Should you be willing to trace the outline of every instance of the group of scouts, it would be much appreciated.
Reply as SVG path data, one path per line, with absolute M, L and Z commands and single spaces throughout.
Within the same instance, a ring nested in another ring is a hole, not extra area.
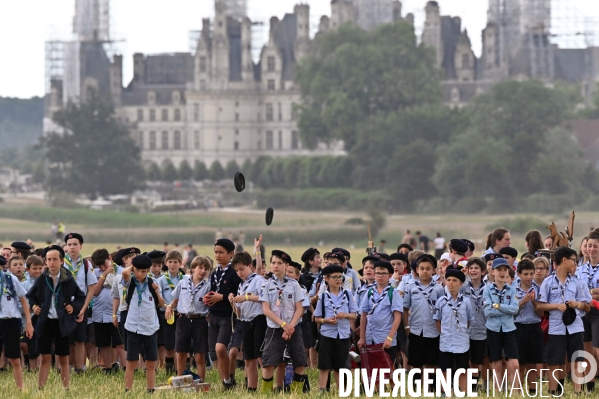
M 184 374 L 190 367 L 190 357 L 196 363 L 198 377 L 204 381 L 208 354 L 225 390 L 238 386 L 234 376 L 239 359 L 243 359 L 246 390 L 258 391 L 261 371 L 260 392 L 284 389 L 288 364 L 293 368 L 292 382 L 287 384 L 292 392 L 310 391 L 306 370 L 308 366 L 319 368 L 318 390 L 328 392 L 332 376 L 338 386 L 340 369 L 357 367 L 351 354 L 367 348 L 379 348 L 396 368 L 438 368 L 452 375 L 457 369 L 476 368 L 483 383 L 492 369 L 501 381 L 506 369 L 509 385 L 535 394 L 541 369 L 548 369 L 550 394 L 562 395 L 568 362 L 576 351 L 586 349 L 596 358 L 599 351 L 599 311 L 592 304 L 599 299 L 599 229 L 584 239 L 580 254 L 568 247 L 557 248 L 550 260 L 527 253 L 518 260 L 506 229 L 498 229 L 490 235 L 483 257 L 472 257 L 476 246 L 468 239 L 453 239 L 440 259 L 401 243 L 394 254 L 373 253 L 363 258 L 360 267 L 350 265 L 350 252 L 340 247 L 321 255 L 316 248 L 308 248 L 301 257 L 302 265 L 280 250 L 274 250 L 268 259 L 261 258 L 261 237 L 255 239 L 254 256 L 246 252 L 235 253 L 235 243 L 225 238 L 215 241 L 213 258 L 197 255 L 186 269 L 179 251 L 140 253 L 138 248 L 126 248 L 112 254 L 101 248 L 87 258 L 82 257 L 83 237 L 76 233 L 66 234 L 64 246 L 52 245 L 32 253 L 29 244 L 16 241 L 0 258 L 0 332 L 3 342 L 3 355 L 12 367 L 17 388 L 23 389 L 21 358 L 29 369 L 39 369 L 39 388 L 43 388 L 53 363 L 60 371 L 64 388 L 69 388 L 70 371 L 84 372 L 87 357 L 101 355 L 106 374 L 119 370 L 119 359 L 125 370 L 125 391 L 132 390 L 134 371 L 145 366 L 148 392 L 154 392 L 156 368 L 164 366 L 168 374 Z M 94 340 L 95 355 L 85 346 Z M 459 388 L 466 389 L 466 378 L 462 375 Z M 585 388 L 592 392 L 595 383 L 590 381 Z M 582 386 L 574 384 L 574 392 L 581 392 Z M 522 377 L 528 372 L 527 387 Z

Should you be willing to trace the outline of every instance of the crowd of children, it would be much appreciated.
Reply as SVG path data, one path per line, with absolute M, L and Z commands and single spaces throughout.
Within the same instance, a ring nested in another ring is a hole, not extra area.
M 476 246 L 468 239 L 452 239 L 439 259 L 402 243 L 392 255 L 373 252 L 352 266 L 350 252 L 340 247 L 321 255 L 317 248 L 308 248 L 301 257 L 302 265 L 282 250 L 273 250 L 267 258 L 261 256 L 261 236 L 255 239 L 253 254 L 235 251 L 235 243 L 223 237 L 215 240 L 213 257 L 201 255 L 185 260 L 179 251 L 140 253 L 139 248 L 125 248 L 113 253 L 100 248 L 86 258 L 82 254 L 84 238 L 78 233 L 65 234 L 63 246 L 53 245 L 33 251 L 27 242 L 15 242 L 0 255 L 0 333 L 4 359 L 11 365 L 17 387 L 23 390 L 23 367 L 39 372 L 39 389 L 45 386 L 52 364 L 60 371 L 63 387 L 68 390 L 71 372 L 84 373 L 88 364 L 102 363 L 104 373 L 115 373 L 124 368 L 124 390 L 132 390 L 134 371 L 145 367 L 147 392 L 154 392 L 156 370 L 162 368 L 170 375 L 183 375 L 195 363 L 199 378 L 205 380 L 207 363 L 217 369 L 224 391 L 243 385 L 235 380 L 235 369 L 243 363 L 246 390 L 267 393 L 288 388 L 293 392 L 311 391 L 306 368 L 317 367 L 319 392 L 330 391 L 331 380 L 339 384 L 339 369 L 357 367 L 351 353 L 376 349 L 385 360 L 399 368 L 438 368 L 451 375 L 459 369 L 477 368 L 480 388 L 493 383 L 496 390 L 510 388 L 526 390 L 529 395 L 537 394 L 542 368 L 551 394 L 561 396 L 570 367 L 565 365 L 582 361 L 578 351 L 586 350 L 596 360 L 599 355 L 599 251 L 599 228 L 582 240 L 580 253 L 566 246 L 555 249 L 550 261 L 538 253 L 519 256 L 511 244 L 508 230 L 498 229 L 490 234 L 483 257 L 472 256 Z M 573 379 L 574 392 L 594 391 L 594 379 L 583 387 Z M 499 378 L 486 382 L 488 369 Z M 467 388 L 464 374 L 459 380 L 461 390 Z M 506 370 L 507 386 L 500 382 Z M 285 374 L 293 367 L 292 377 Z

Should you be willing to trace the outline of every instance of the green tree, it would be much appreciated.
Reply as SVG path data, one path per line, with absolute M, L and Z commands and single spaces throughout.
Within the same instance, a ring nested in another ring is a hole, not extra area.
M 343 25 L 336 31 L 324 35 L 317 40 L 314 54 L 302 61 L 299 66 L 296 80 L 302 92 L 302 101 L 298 123 L 303 144 L 312 148 L 320 141 L 329 142 L 343 139 L 346 149 L 350 151 L 355 147 L 361 123 L 375 115 L 392 113 L 422 104 L 439 104 L 441 98 L 438 72 L 434 67 L 434 55 L 431 49 L 418 46 L 413 26 L 406 23 L 384 24 L 369 33 L 355 26 Z
M 193 175 L 193 171 L 187 160 L 183 160 L 185 161 L 182 161 L 179 167 L 179 175 L 180 179 L 185 180 L 189 180 L 191 179 Z
M 219 161 L 215 161 L 212 165 L 210 169 L 210 178 L 213 180 L 221 180 L 226 178 L 224 169 Z
M 234 177 L 235 173 L 239 171 L 239 166 L 235 160 L 230 160 L 227 164 L 225 168 L 225 175 L 228 179 L 229 176 L 232 179 Z
M 173 163 L 169 160 L 165 160 L 162 165 L 161 176 L 162 181 L 169 182 L 175 181 L 179 178 L 179 174 Z
M 53 132 L 40 139 L 44 149 L 49 171 L 48 188 L 53 192 L 60 191 L 83 194 L 90 198 L 105 195 L 129 193 L 143 185 L 144 174 L 140 159 L 140 150 L 130 135 L 129 130 L 115 118 L 112 106 L 103 101 L 93 92 L 88 102 L 80 104 L 69 103 L 66 107 L 53 115 L 54 122 L 61 128 L 61 132 Z
M 36 162 L 33 168 L 32 175 L 32 179 L 34 183 L 44 183 L 46 176 L 45 168 L 44 163 L 43 161 L 39 161 L 37 162 Z
M 159 166 L 154 162 L 150 162 L 146 169 L 146 176 L 148 180 L 155 181 L 159 181 L 161 178 L 161 172 Z
M 194 180 L 199 181 L 203 180 L 208 179 L 210 175 L 208 170 L 205 165 L 202 161 L 196 160 L 194 164 L 193 176 Z

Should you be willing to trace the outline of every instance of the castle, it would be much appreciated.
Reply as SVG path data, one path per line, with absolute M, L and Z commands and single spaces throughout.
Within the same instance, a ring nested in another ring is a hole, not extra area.
M 177 166 L 186 159 L 193 167 L 194 160 L 202 160 L 208 167 L 217 160 L 223 165 L 233 159 L 239 164 L 263 155 L 274 156 L 343 154 L 342 144 L 320 145 L 312 151 L 303 147 L 298 132 L 295 105 L 301 102 L 300 92 L 294 83 L 295 66 L 312 51 L 313 40 L 310 36 L 310 10 L 308 5 L 299 4 L 281 20 L 275 17 L 270 19 L 269 41 L 262 47 L 258 64 L 252 60 L 252 21 L 242 13 L 246 0 L 216 0 L 214 21 L 204 19 L 195 52 L 152 55 L 134 54 L 133 79 L 123 87 L 121 55 L 109 58 L 96 31 L 65 47 L 77 60 L 65 66 L 63 78 L 52 78 L 46 100 L 45 131 L 52 129 L 49 116 L 67 102 L 85 100 L 90 87 L 112 100 L 118 117 L 128 125 L 142 152 L 142 160 L 160 165 L 168 159 Z M 597 49 L 560 49 L 550 43 L 550 0 L 535 1 L 538 9 L 528 10 L 529 0 L 504 0 L 500 9 L 496 0 L 489 0 L 488 24 L 482 33 L 483 49 L 481 57 L 475 57 L 467 31 L 462 30 L 460 17 L 442 16 L 437 1 L 428 1 L 425 10 L 426 16 L 421 43 L 435 49 L 437 65 L 442 75 L 443 102 L 453 106 L 462 106 L 500 81 L 510 78 L 539 78 L 549 83 L 558 80 L 580 84 L 587 99 L 593 89 L 599 67 Z M 331 17 L 323 16 L 319 22 L 319 35 L 335 29 L 344 23 L 354 23 L 365 29 L 372 29 L 380 23 L 415 23 L 412 15 L 402 16 L 402 4 L 396 0 L 331 0 Z M 77 0 L 77 2 L 105 2 L 109 0 Z

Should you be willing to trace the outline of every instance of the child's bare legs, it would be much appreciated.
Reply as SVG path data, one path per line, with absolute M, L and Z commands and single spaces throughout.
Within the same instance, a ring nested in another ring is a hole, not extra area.
M 322 389 L 326 389 L 326 387 L 330 370 L 319 370 L 319 388 Z
M 176 358 L 177 376 L 181 376 L 183 372 L 186 368 L 186 362 L 189 355 L 189 353 L 185 352 L 177 352 L 176 354 Z
M 502 360 L 497 361 L 491 362 L 491 369 L 494 376 L 491 376 L 492 379 L 495 386 L 496 393 L 497 392 L 501 392 L 502 387 L 498 386 L 497 383 L 498 382 L 502 381 L 503 377 L 503 364 Z
M 127 361 L 127 367 L 125 373 L 125 389 L 129 391 L 132 387 L 135 368 L 136 370 L 138 366 L 138 362 L 137 360 L 135 361 Z
M 245 368 L 247 375 L 248 384 L 248 388 L 256 388 L 257 390 L 258 378 L 258 363 L 257 359 L 253 359 L 251 360 L 245 360 Z
M 23 389 L 23 375 L 21 363 L 21 359 L 19 358 L 15 358 L 17 359 L 9 359 L 9 361 L 13 369 L 13 375 L 18 389 L 21 390 Z
M 206 365 L 205 354 L 197 353 L 196 352 L 195 357 L 197 368 L 197 374 L 199 375 L 203 382 L 205 381 L 206 369 Z
M 516 389 L 521 389 L 522 385 L 520 376 L 518 374 L 519 364 L 518 359 L 508 359 L 506 363 L 507 363 L 507 372 L 508 382 L 509 386 L 513 386 Z
M 284 363 L 279 363 L 279 364 L 276 369 L 276 377 L 275 379 L 276 387 L 280 388 L 284 388 L 284 382 L 286 371 L 286 363 L 282 362 Z
M 229 376 L 231 375 L 235 376 L 236 368 L 236 363 L 237 357 L 239 353 L 239 348 L 235 347 L 231 347 L 229 351 Z
M 158 347 L 158 367 L 161 368 L 165 365 L 165 352 L 166 354 L 165 347 L 162 345 Z M 182 374 L 177 374 L 180 375 Z
M 154 361 L 146 360 L 146 377 L 147 389 L 151 390 L 155 388 L 156 363 L 158 362 Z

